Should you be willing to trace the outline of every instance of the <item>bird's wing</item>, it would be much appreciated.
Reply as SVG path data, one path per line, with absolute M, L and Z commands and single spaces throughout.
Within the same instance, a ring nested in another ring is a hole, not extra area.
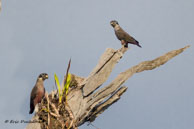
M 31 92 L 30 102 L 30 106 L 33 105 L 34 107 L 34 102 L 32 101 L 36 98 L 37 92 L 37 88 L 38 87 L 34 86 Z
M 119 30 L 115 31 L 115 33 L 118 39 L 120 40 L 124 40 L 128 42 L 136 40 L 121 28 Z
M 121 28 L 119 30 L 115 31 L 115 33 L 118 39 L 120 40 L 124 40 L 125 42 L 133 44 L 138 46 L 141 47 L 139 44 L 139 42 L 131 36 Z
M 29 113 L 32 114 L 34 110 L 35 106 L 34 105 L 34 99 L 36 98 L 37 92 L 37 88 L 38 87 L 34 86 L 31 92 L 30 101 L 30 109 Z
M 125 38 L 125 34 L 123 30 L 121 29 L 118 30 L 117 31 L 116 29 L 115 34 L 119 40 L 123 40 Z
M 126 41 L 130 43 L 135 43 L 135 44 L 139 41 L 136 41 L 133 37 L 129 35 L 130 36 L 126 36 Z

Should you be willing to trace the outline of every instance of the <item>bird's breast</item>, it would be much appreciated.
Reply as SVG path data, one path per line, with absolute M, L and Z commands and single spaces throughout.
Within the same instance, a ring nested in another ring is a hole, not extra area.
M 119 26 L 115 26 L 114 29 L 116 31 L 120 30 L 120 27 Z
M 36 95 L 36 97 L 34 101 L 36 101 L 34 103 L 36 104 L 41 102 L 41 101 L 44 96 L 44 91 L 39 90 Z

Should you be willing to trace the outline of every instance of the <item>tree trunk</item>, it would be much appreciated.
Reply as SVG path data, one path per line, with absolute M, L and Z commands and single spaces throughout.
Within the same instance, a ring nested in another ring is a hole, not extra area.
M 179 54 L 190 46 L 186 46 L 186 47 L 176 50 L 171 51 L 155 59 L 150 61 L 146 61 L 142 62 L 137 65 L 130 68 L 125 71 L 120 73 L 112 82 L 103 88 L 97 89 L 107 80 L 115 66 L 119 61 L 122 57 L 124 53 L 129 49 L 127 48 L 122 48 L 118 50 L 113 50 L 115 49 L 108 48 L 101 57 L 97 65 L 86 79 L 75 75 L 72 75 L 69 93 L 68 94 L 66 102 L 64 98 L 62 104 L 58 104 L 58 95 L 56 90 L 51 92 L 50 95 L 46 94 L 45 97 L 39 106 L 39 111 L 32 119 L 33 123 L 29 123 L 25 129 L 33 129 L 50 128 L 48 129 L 55 128 L 59 128 L 64 129 L 62 128 L 74 129 L 78 127 L 86 122 L 91 122 L 93 121 L 110 106 L 114 103 L 119 100 L 121 95 L 127 90 L 127 87 L 123 86 L 123 83 L 133 75 L 133 74 L 141 72 L 145 70 L 151 70 L 164 64 L 169 60 L 175 56 Z M 64 84 L 64 80 L 63 82 L 62 86 Z M 42 109 L 48 110 L 46 111 Z

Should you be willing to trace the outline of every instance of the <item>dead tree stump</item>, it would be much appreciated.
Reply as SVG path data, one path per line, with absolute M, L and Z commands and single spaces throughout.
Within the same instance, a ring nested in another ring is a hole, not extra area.
M 169 60 L 179 54 L 183 52 L 183 51 L 190 46 L 186 46 L 186 47 L 176 50 L 171 51 L 153 60 L 147 61 L 142 62 L 137 65 L 130 68 L 125 71 L 120 73 L 112 82 L 103 88 L 97 89 L 107 80 L 115 66 L 119 61 L 122 57 L 124 53 L 129 49 L 127 48 L 122 48 L 118 50 L 113 50 L 115 49 L 108 48 L 101 57 L 97 65 L 90 74 L 87 78 L 84 78 L 73 75 L 70 86 L 70 90 L 67 97 L 67 101 L 63 101 L 62 104 L 58 104 L 58 96 L 57 91 L 52 91 L 48 96 L 48 93 L 39 106 L 40 111 L 32 118 L 32 122 L 27 125 L 26 129 L 56 128 L 59 129 L 75 129 L 86 122 L 91 122 L 93 121 L 110 106 L 114 103 L 119 100 L 121 96 L 128 89 L 122 84 L 134 74 L 147 70 L 151 70 L 164 64 Z M 50 111 L 40 110 L 45 109 Z

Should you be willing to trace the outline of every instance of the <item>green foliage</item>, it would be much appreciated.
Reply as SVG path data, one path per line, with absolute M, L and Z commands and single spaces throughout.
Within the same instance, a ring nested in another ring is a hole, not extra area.
M 57 77 L 56 73 L 54 74 L 55 84 L 56 84 L 58 89 L 59 102 L 60 104 L 62 100 L 62 96 L 63 96 L 61 92 L 61 89 L 58 77 Z
M 71 80 L 71 75 L 72 74 L 68 73 L 67 79 L 62 92 L 64 94 L 65 92 L 65 96 L 67 96 L 69 87 Z
M 69 88 L 69 87 L 71 80 L 71 73 L 70 75 L 69 71 L 71 64 L 71 60 L 70 58 L 68 65 L 65 78 L 64 79 L 64 86 L 62 88 L 62 92 L 61 89 L 60 85 L 59 80 L 56 74 L 54 74 L 55 84 L 56 84 L 58 89 L 59 102 L 60 104 L 64 95 L 66 100 L 67 100 L 67 96 Z
M 71 75 L 72 74 L 68 73 L 67 79 L 65 84 L 64 85 L 62 89 L 59 82 L 59 80 L 56 74 L 54 74 L 55 84 L 56 84 L 58 89 L 59 103 L 63 102 L 62 101 L 63 96 L 65 95 L 65 98 L 67 96 L 69 87 L 71 80 Z M 62 91 L 60 90 L 63 89 Z

